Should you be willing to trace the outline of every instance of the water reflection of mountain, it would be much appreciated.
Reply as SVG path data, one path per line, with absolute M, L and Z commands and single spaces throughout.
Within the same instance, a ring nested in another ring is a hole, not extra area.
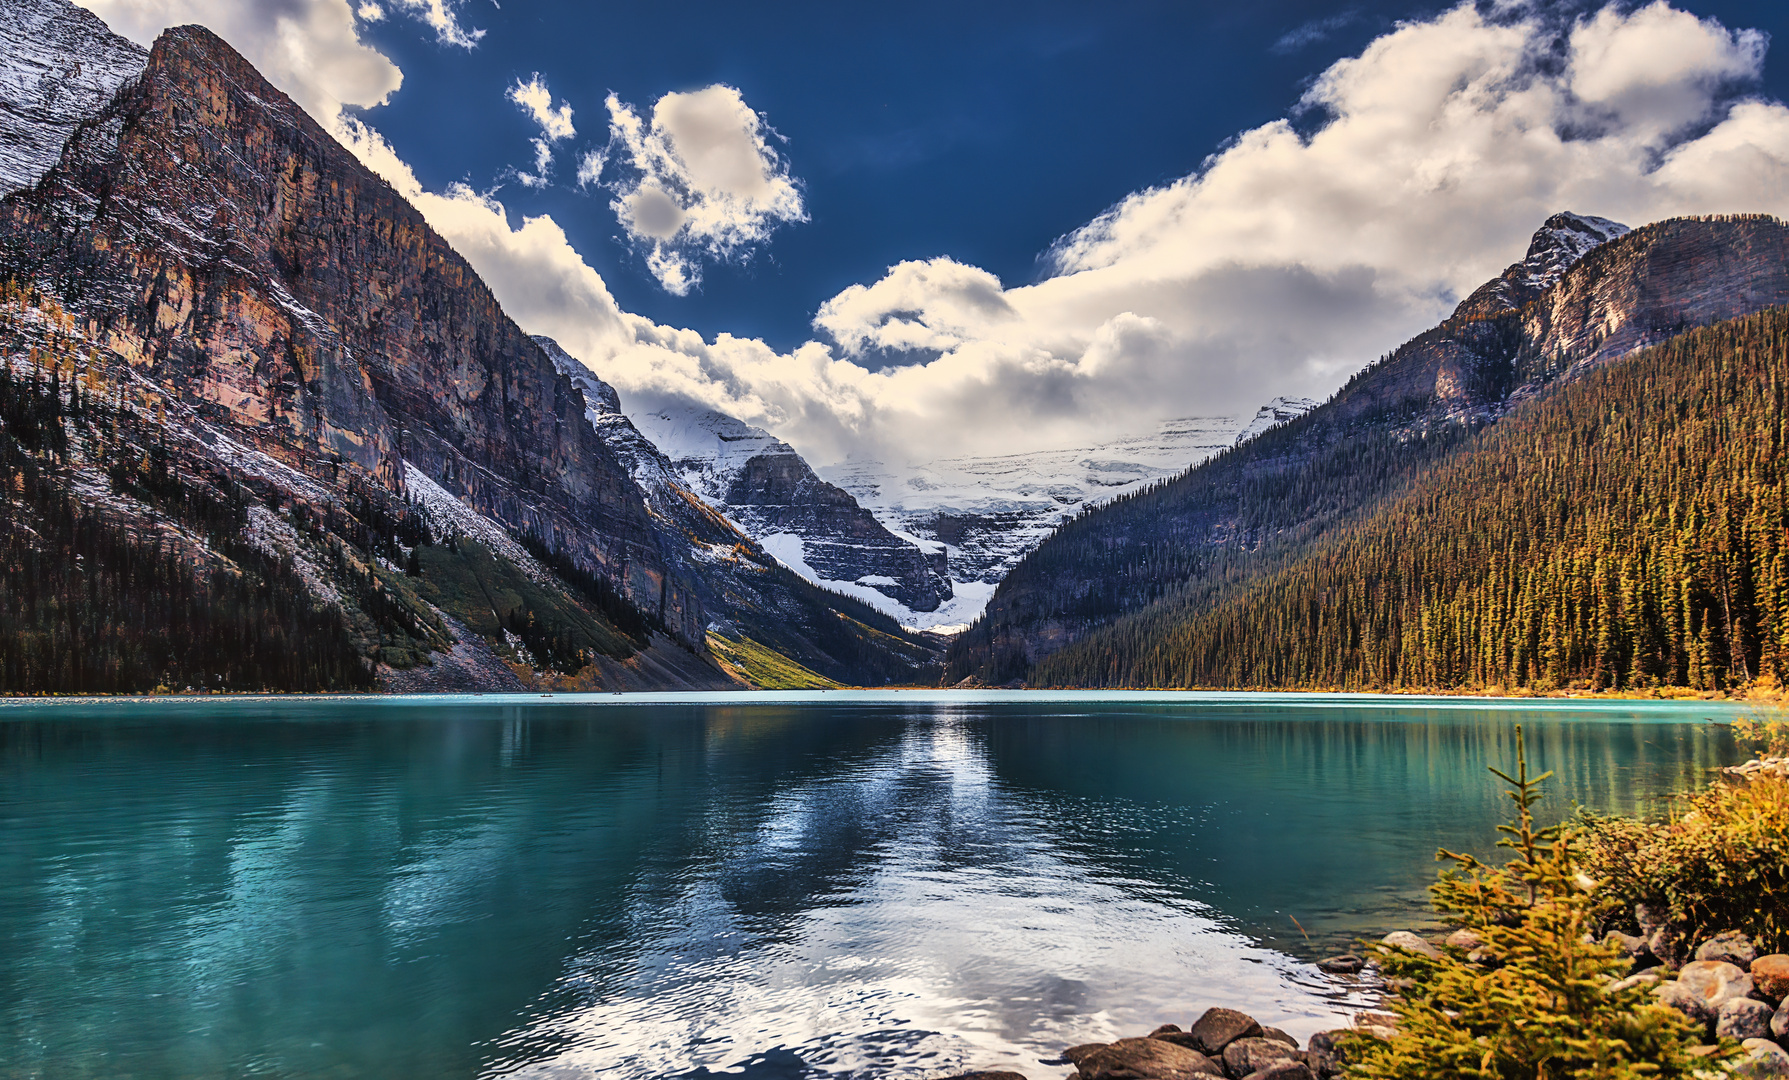
M 1018 1064 L 1034 1048 L 1108 1034 L 1224 997 L 1296 1027 L 1317 1024 L 1323 1007 L 1294 968 L 1224 926 L 1286 940 L 1285 912 L 1319 933 L 1385 907 L 1428 878 L 1435 843 L 1479 844 L 1500 810 L 1481 768 L 1510 756 L 1510 714 L 1432 713 L 1398 723 L 1276 709 L 1206 715 L 1115 705 L 1041 716 L 1023 708 L 915 709 L 849 707 L 605 708 L 284 704 L 103 706 L 84 717 L 0 721 L 0 924 L 12 945 L 0 959 L 0 1046 L 11 1064 L 69 1074 L 209 1075 L 245 1071 L 460 1076 L 541 1065 L 631 1075 L 762 1058 L 757 1073 L 791 1067 L 901 1075 L 965 1057 Z M 1657 726 L 1530 722 L 1536 758 L 1563 773 L 1558 795 L 1617 810 L 1699 774 L 1732 749 L 1718 733 Z
M 1514 725 L 1526 723 L 1531 765 L 1556 771 L 1540 813 L 1556 819 L 1571 815 L 1575 804 L 1611 813 L 1656 814 L 1668 792 L 1692 788 L 1735 754 L 1724 724 L 1628 724 L 1537 712 L 1413 709 L 1384 714 L 1266 706 L 1191 713 L 1184 709 L 1138 708 L 1087 715 L 1005 717 L 985 729 L 990 763 L 997 776 L 1034 800 L 1076 858 L 1117 877 L 1204 900 L 1250 933 L 1283 949 L 1307 956 L 1345 947 L 1356 935 L 1427 917 L 1426 885 L 1434 878 L 1433 854 L 1439 846 L 1490 854 L 1508 805 L 1486 767 L 1514 761 Z

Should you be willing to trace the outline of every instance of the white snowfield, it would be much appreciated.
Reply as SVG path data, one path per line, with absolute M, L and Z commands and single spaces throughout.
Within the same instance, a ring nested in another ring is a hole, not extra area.
M 945 548 L 956 598 L 935 612 L 896 615 L 908 625 L 945 632 L 961 631 L 982 612 L 999 581 L 1068 517 L 1179 474 L 1224 449 L 1314 408 L 1317 402 L 1296 398 L 1277 398 L 1265 405 L 1247 425 L 1237 417 L 1189 417 L 1162 422 L 1155 430 L 1090 446 L 999 456 L 951 458 L 909 465 L 850 459 L 818 470 L 822 477 L 850 492 L 891 530 L 929 550 Z

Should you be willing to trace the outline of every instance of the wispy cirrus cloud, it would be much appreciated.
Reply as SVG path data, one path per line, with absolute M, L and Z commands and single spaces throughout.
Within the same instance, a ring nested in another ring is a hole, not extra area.
M 1349 10 L 1333 16 L 1308 21 L 1281 36 L 1268 50 L 1279 55 L 1289 55 L 1322 41 L 1358 20 L 1359 11 Z
M 552 96 L 542 77 L 537 71 L 526 84 L 520 78 L 506 93 L 507 99 L 519 106 L 540 128 L 541 134 L 531 140 L 535 153 L 534 172 L 516 171 L 517 179 L 526 186 L 538 188 L 547 185 L 553 162 L 553 144 L 574 137 L 576 133 L 572 120 L 573 111 L 569 103 L 563 101 L 555 108 L 552 103 Z

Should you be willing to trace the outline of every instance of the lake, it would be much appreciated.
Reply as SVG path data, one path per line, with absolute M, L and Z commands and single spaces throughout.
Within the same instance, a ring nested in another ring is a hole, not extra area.
M 5 702 L 0 718 L 0 1077 L 930 1077 L 973 1066 L 1057 1077 L 1064 1068 L 1037 1064 L 1065 1046 L 1189 1022 L 1212 1003 L 1242 1008 L 1301 1037 L 1341 1022 L 1355 993 L 1309 964 L 1367 934 L 1423 925 L 1437 846 L 1489 854 L 1508 804 L 1485 767 L 1513 763 L 1515 725 L 1526 726 L 1531 767 L 1554 770 L 1543 819 L 1590 809 L 1647 815 L 1741 757 L 1725 725 L 1732 705 L 1221 694 L 884 693 Z

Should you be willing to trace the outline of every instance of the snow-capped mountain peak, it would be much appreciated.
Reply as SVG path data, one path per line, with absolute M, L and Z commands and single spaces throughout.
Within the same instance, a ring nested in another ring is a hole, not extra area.
M 1600 217 L 1563 212 L 1548 219 L 1532 237 L 1530 246 L 1520 266 L 1524 272 L 1523 284 L 1541 291 L 1551 286 L 1575 263 L 1591 250 L 1630 231 L 1628 226 Z

